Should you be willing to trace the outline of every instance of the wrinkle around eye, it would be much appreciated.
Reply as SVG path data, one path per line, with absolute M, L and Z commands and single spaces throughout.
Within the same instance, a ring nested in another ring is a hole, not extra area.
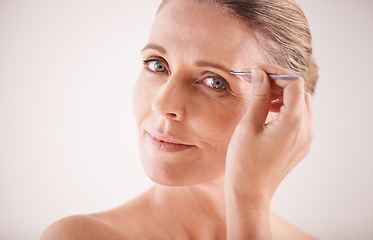
M 232 111 L 237 114 L 238 114 L 242 117 L 245 112 L 246 112 L 248 105 L 248 103 L 245 103 L 244 99 L 240 98 L 236 98 L 232 96 L 232 97 L 227 100 L 226 99 L 218 98 L 217 101 L 218 101 L 220 106 L 222 107 L 228 112 L 232 113 Z

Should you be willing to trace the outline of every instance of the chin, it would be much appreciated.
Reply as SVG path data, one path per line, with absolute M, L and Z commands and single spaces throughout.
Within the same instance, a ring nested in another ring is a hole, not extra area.
M 213 181 L 223 177 L 224 175 L 224 168 L 220 170 L 210 166 L 213 164 L 209 164 L 206 166 L 196 166 L 196 164 L 191 165 L 189 164 L 172 163 L 166 162 L 150 163 L 146 161 L 142 160 L 143 168 L 147 176 L 154 182 L 161 185 L 168 186 L 187 186 L 200 184 Z

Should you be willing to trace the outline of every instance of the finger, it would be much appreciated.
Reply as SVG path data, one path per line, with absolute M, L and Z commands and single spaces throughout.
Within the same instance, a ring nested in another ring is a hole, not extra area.
M 269 64 L 254 64 L 255 68 L 259 68 L 266 72 L 267 74 L 284 75 L 291 75 L 295 76 L 294 72 L 292 72 L 289 70 L 277 65 Z M 286 80 L 276 79 L 272 81 L 271 80 L 272 93 L 280 96 L 280 98 L 282 97 L 284 89 L 286 86 L 294 82 L 294 80 Z
M 269 64 L 255 64 L 255 68 L 257 68 L 261 69 L 267 73 L 267 74 L 284 75 L 295 75 L 295 73 L 289 70 L 277 65 Z M 293 82 L 297 82 L 293 80 L 288 80 L 276 79 L 272 81 L 271 80 L 272 88 L 272 92 L 274 93 L 281 94 L 283 91 L 284 87 Z
M 263 70 L 255 68 L 251 70 L 253 84 L 251 101 L 247 112 L 246 113 L 246 119 L 251 122 L 253 127 L 263 127 L 268 114 L 272 98 L 271 89 L 271 84 L 269 79 L 267 75 Z
M 292 119 L 296 121 L 303 115 L 304 107 L 304 81 L 302 77 L 298 77 L 298 80 L 293 81 L 277 79 L 271 81 L 272 89 L 272 93 L 279 94 L 281 101 L 275 103 L 271 109 L 275 112 L 280 111 L 280 118 L 289 118 L 288 120 Z M 281 66 L 269 64 L 255 64 L 255 68 L 259 68 L 268 74 L 275 74 L 284 75 L 282 74 L 291 75 L 296 75 L 289 70 L 285 69 Z M 281 110 L 278 109 L 281 108 Z
M 299 77 L 300 78 L 296 81 L 288 81 L 288 83 L 284 83 L 282 84 L 284 88 L 283 97 L 283 107 L 285 111 L 286 114 L 289 114 L 289 117 L 293 117 L 292 116 L 296 117 L 302 114 L 303 114 L 304 104 L 304 94 L 305 96 L 303 78 Z

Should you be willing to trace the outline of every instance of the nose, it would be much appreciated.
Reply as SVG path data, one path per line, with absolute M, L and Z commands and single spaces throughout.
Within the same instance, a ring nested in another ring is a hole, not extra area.
M 167 82 L 158 89 L 152 103 L 152 110 L 167 119 L 176 121 L 180 121 L 184 119 L 186 115 L 186 102 L 187 98 L 186 87 L 181 81 L 177 81 L 177 79 L 173 79 L 169 78 Z

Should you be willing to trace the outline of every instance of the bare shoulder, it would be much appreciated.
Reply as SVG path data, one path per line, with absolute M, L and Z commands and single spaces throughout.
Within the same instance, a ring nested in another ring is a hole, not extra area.
M 70 216 L 59 220 L 54 223 L 45 230 L 41 236 L 40 240 L 79 240 L 93 240 L 97 239 L 130 240 L 135 239 L 130 234 L 125 232 L 109 222 L 94 216 L 88 215 L 77 215 L 75 216 Z
M 273 239 L 277 239 L 280 240 L 285 239 L 290 240 L 294 239 L 295 240 L 313 240 L 318 239 L 306 233 L 277 215 L 273 213 L 271 215 L 271 223 Z
M 135 240 L 139 239 L 144 231 L 143 225 L 139 224 L 144 222 L 144 212 L 147 212 L 146 205 L 146 201 L 144 201 L 144 197 L 141 195 L 122 205 L 107 211 L 85 215 L 80 215 L 70 216 L 57 221 L 47 228 L 41 236 L 40 240 L 96 240 L 108 239 L 113 240 Z

